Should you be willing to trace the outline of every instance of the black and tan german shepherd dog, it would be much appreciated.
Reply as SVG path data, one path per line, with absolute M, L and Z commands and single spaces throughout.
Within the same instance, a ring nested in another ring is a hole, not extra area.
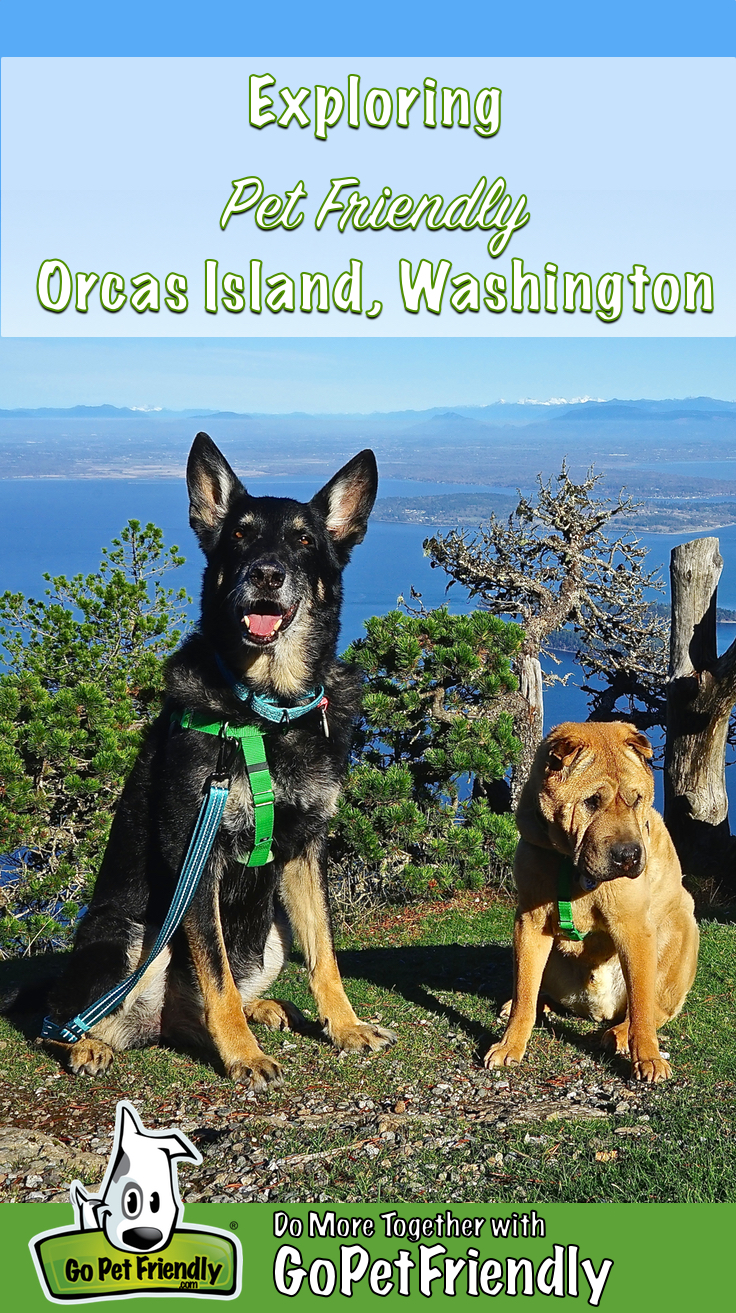
M 238 743 L 226 741 L 231 788 L 223 819 L 194 899 L 177 933 L 118 1009 L 73 1044 L 52 1043 L 72 1072 L 95 1075 L 108 1069 L 115 1050 L 164 1041 L 214 1048 L 228 1076 L 260 1091 L 279 1076 L 279 1065 L 261 1050 L 247 1021 L 285 1028 L 300 1015 L 290 1004 L 263 998 L 288 954 L 292 927 L 299 939 L 323 1030 L 339 1050 L 374 1051 L 394 1041 L 391 1031 L 359 1020 L 345 994 L 334 952 L 326 885 L 326 834 L 347 762 L 352 728 L 361 704 L 359 672 L 336 658 L 342 573 L 354 545 L 362 541 L 378 487 L 374 453 L 358 453 L 306 504 L 287 498 L 250 496 L 210 438 L 201 432 L 194 441 L 187 468 L 191 523 L 205 555 L 201 622 L 167 664 L 167 703 L 148 736 L 119 803 L 91 904 L 80 924 L 70 962 L 49 1000 L 52 1020 L 64 1025 L 143 963 L 170 904 L 207 783 L 217 768 L 222 739 L 179 726 L 176 714 L 184 708 L 236 726 L 258 723 L 263 732 L 275 796 L 273 861 L 257 868 L 243 865 L 254 844 L 253 801 Z M 289 708 L 306 704 L 317 686 L 325 687 L 328 735 L 318 708 L 283 728 L 264 723 L 242 698 L 242 686 Z

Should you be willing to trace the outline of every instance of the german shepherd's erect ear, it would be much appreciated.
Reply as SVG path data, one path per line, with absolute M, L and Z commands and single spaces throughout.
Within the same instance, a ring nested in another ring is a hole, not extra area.
M 221 529 L 234 495 L 238 493 L 245 493 L 245 489 L 218 448 L 206 433 L 200 432 L 195 437 L 188 460 L 186 477 L 190 500 L 189 522 L 197 536 L 204 552 L 208 554 L 215 546 Z
M 354 546 L 362 541 L 366 532 L 368 519 L 375 500 L 378 484 L 378 476 L 375 456 L 369 448 L 359 453 L 338 471 L 333 477 L 313 498 L 310 504 L 324 520 L 341 564 L 346 563 Z

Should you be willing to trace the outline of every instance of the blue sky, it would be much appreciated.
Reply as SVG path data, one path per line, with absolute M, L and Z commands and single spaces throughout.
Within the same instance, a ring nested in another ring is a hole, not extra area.
M 579 339 L 467 340 L 463 339 L 262 340 L 5 339 L 0 342 L 0 408 L 110 403 L 121 406 L 161 406 L 174 409 L 197 407 L 267 412 L 349 412 L 490 403 L 497 400 L 591 397 L 658 398 L 706 395 L 736 401 L 736 342 L 732 339 L 659 339 L 602 341 Z
M 307 342 L 263 340 L 116 341 L 5 339 L 0 342 L 0 407 L 91 404 L 194 406 L 280 411 L 293 409 L 351 411 L 563 396 L 665 397 L 704 394 L 736 400 L 736 346 L 732 339 L 670 340 L 405 340 Z M 318 9 L 287 3 L 270 8 L 224 0 L 215 9 L 186 0 L 130 0 L 124 7 L 72 0 L 68 6 L 41 0 L 32 7 L 12 6 L 3 19 L 2 55 L 300 54 L 426 55 L 731 55 L 734 51 L 736 6 L 732 0 L 703 0 L 696 11 L 682 0 L 622 0 L 615 6 L 592 6 L 588 0 L 526 0 L 512 7 L 489 6 L 482 0 L 449 7 L 435 0 L 398 6 L 377 0 L 369 12 L 331 0 Z
M 617 4 L 592 4 L 590 0 L 519 0 L 513 5 L 489 5 L 486 0 L 468 0 L 453 6 L 438 0 L 407 0 L 399 6 L 392 0 L 374 0 L 370 7 L 349 5 L 343 0 L 326 0 L 317 8 L 289 0 L 270 6 L 223 0 L 213 7 L 198 0 L 130 0 L 124 5 L 101 5 L 98 0 L 39 0 L 31 6 L 9 5 L 3 19 L 2 53 L 17 55 L 237 55 L 242 54 L 321 55 L 586 55 L 733 55 L 736 11 L 733 0 L 701 0 L 696 8 L 687 0 L 617 0 Z

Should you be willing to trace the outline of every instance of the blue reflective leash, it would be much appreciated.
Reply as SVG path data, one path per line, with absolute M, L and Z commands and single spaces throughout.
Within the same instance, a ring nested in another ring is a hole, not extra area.
M 215 777 L 203 802 L 184 861 L 171 905 L 151 951 L 145 962 L 132 974 L 86 1009 L 64 1025 L 57 1024 L 48 1015 L 44 1020 L 41 1031 L 42 1037 L 73 1043 L 82 1038 L 91 1027 L 115 1010 L 132 990 L 158 955 L 170 941 L 192 901 L 217 833 L 229 793 L 229 780 Z

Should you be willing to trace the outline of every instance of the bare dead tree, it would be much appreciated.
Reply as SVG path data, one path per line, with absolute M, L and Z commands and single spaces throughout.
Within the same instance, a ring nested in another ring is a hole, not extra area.
M 645 732 L 655 727 L 664 728 L 666 723 L 666 693 L 669 641 L 669 621 L 658 614 L 645 602 L 640 610 L 635 601 L 631 609 L 632 623 L 627 625 L 627 615 L 623 604 L 616 618 L 615 632 L 589 632 L 584 635 L 585 644 L 579 648 L 575 657 L 589 679 L 594 678 L 601 682 L 581 685 L 582 691 L 588 695 L 590 720 L 626 719 Z
M 572 482 L 564 461 L 559 475 L 546 481 L 538 475 L 538 490 L 533 500 L 522 495 L 508 522 L 493 517 L 471 537 L 462 529 L 425 540 L 424 552 L 488 610 L 518 620 L 526 634 L 514 669 L 520 682 L 513 707 L 516 732 L 524 745 L 512 785 L 512 800 L 517 798 L 543 733 L 543 682 L 552 683 L 558 676 L 542 674 L 540 656 L 555 657 L 549 650 L 550 636 L 570 623 L 580 639 L 577 657 L 588 676 L 602 675 L 606 688 L 587 690 L 593 699 L 593 715 L 597 718 L 620 716 L 617 704 L 624 697 L 640 714 L 645 726 L 664 719 L 666 623 L 653 613 L 643 590 L 663 587 L 659 577 L 642 569 L 646 551 L 630 531 L 611 538 L 610 522 L 635 510 L 635 504 L 621 493 L 616 503 L 591 496 L 601 477 L 590 470 L 582 483 Z
M 667 738 L 665 762 L 665 817 L 685 873 L 734 888 L 736 853 L 736 841 L 730 833 L 725 775 L 726 748 L 730 716 L 736 700 L 736 641 L 718 658 L 716 640 L 717 587 L 723 565 L 717 538 L 704 538 L 676 546 L 671 555 L 672 620 L 669 682 L 667 686 Z

